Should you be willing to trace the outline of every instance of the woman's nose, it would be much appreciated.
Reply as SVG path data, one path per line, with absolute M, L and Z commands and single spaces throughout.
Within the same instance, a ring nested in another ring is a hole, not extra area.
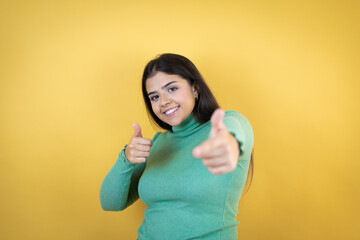
M 162 95 L 160 98 L 161 102 L 160 101 L 161 105 L 162 106 L 167 106 L 171 101 L 166 95 Z

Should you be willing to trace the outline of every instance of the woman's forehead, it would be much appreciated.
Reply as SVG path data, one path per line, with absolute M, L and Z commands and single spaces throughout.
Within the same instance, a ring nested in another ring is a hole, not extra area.
M 175 82 L 181 84 L 183 84 L 187 82 L 187 80 L 186 80 L 181 77 L 177 75 L 175 75 L 167 74 L 162 72 L 158 72 L 153 76 L 151 77 L 146 80 L 146 87 L 148 92 L 153 90 L 154 89 L 160 89 L 165 85 L 171 82 Z

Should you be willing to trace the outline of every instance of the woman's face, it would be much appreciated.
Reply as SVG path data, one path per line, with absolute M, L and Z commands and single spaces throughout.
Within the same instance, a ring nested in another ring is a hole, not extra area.
M 152 109 L 155 114 L 159 119 L 168 124 L 174 127 L 180 125 L 192 112 L 194 108 L 195 104 L 195 97 L 198 96 L 194 86 L 190 86 L 187 80 L 184 79 L 177 75 L 170 75 L 163 72 L 157 72 L 154 76 L 147 79 L 146 82 L 146 89 L 151 103 Z

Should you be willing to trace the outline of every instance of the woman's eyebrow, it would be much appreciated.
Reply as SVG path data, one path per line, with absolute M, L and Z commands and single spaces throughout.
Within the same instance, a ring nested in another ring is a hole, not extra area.
M 178 81 L 173 81 L 169 82 L 160 88 L 162 89 L 166 88 L 168 86 L 173 83 L 176 83 Z M 151 91 L 153 92 L 148 93 L 148 96 L 152 94 L 156 93 L 156 91 Z

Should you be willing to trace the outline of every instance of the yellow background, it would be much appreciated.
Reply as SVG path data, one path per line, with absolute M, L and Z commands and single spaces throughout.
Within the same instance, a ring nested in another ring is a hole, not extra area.
M 117 158 L 118 154 L 133 132 L 131 124 L 136 121 L 142 126 L 144 136 L 151 138 L 155 132 L 146 115 L 140 91 L 140 79 L 145 64 L 159 53 L 170 52 L 181 54 L 191 59 L 203 74 L 224 110 L 237 110 L 248 118 L 253 127 L 255 135 L 255 173 L 252 187 L 239 204 L 239 238 L 248 240 L 311 239 L 359 239 L 360 213 L 359 170 L 360 108 L 359 44 L 360 40 L 360 1 L 195 1 L 2 1 L 0 5 L 0 124 L 1 173 L 0 239 L 136 239 L 136 232 L 142 220 L 145 207 L 140 201 L 123 212 L 105 212 L 100 208 L 99 191 L 102 180 Z

